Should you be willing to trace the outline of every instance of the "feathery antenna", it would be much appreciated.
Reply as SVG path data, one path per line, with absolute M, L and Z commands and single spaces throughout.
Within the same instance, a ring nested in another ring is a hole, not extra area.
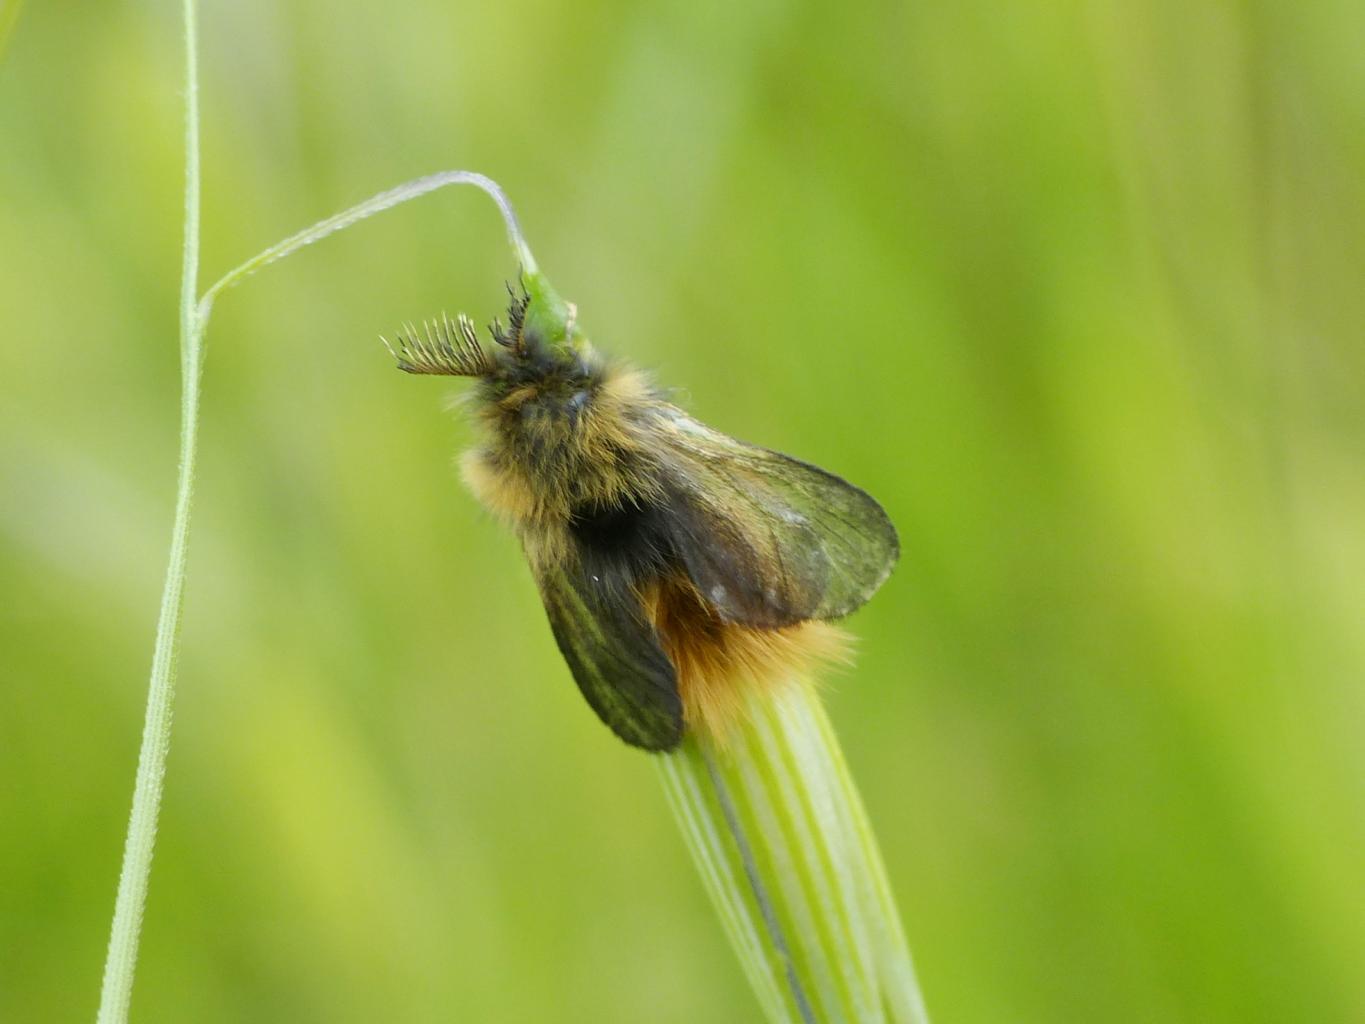
M 412 374 L 467 376 L 483 376 L 493 371 L 493 362 L 478 340 L 473 323 L 462 313 L 453 321 L 443 313 L 441 318 L 426 321 L 420 330 L 410 323 L 396 333 L 394 344 L 381 335 L 381 340 L 402 370 Z

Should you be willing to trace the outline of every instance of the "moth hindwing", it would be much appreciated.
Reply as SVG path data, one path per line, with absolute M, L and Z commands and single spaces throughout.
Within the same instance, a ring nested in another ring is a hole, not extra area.
M 572 554 L 564 563 L 536 567 L 536 576 L 553 634 L 583 696 L 605 724 L 627 743 L 657 752 L 673 749 L 682 739 L 683 715 L 675 668 L 662 649 L 653 625 L 646 618 L 633 589 L 591 573 Z

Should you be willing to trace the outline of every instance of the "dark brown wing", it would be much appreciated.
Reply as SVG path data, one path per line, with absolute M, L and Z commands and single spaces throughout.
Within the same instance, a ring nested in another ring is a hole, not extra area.
M 661 415 L 665 440 L 662 475 L 667 494 L 668 532 L 674 548 L 701 594 L 728 621 L 764 628 L 777 628 L 805 620 L 840 618 L 864 604 L 888 577 L 900 553 L 896 531 L 880 505 L 865 492 L 830 473 L 776 452 L 749 445 L 706 427 L 675 409 Z
M 613 585 L 572 562 L 567 565 L 537 568 L 536 577 L 555 639 L 584 697 L 605 724 L 627 743 L 653 751 L 669 751 L 681 741 L 683 727 L 683 714 L 674 667 L 660 646 L 653 626 L 647 621 L 632 589 Z

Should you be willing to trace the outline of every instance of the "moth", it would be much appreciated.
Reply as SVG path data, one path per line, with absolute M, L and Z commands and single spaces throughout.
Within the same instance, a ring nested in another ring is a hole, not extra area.
M 675 749 L 688 729 L 723 730 L 739 711 L 745 686 L 775 685 L 841 646 L 841 633 L 826 624 L 860 608 L 886 580 L 899 556 L 898 534 L 881 506 L 870 495 L 830 472 L 771 450 L 744 443 L 703 425 L 676 406 L 643 373 L 601 355 L 578 329 L 574 310 L 536 274 L 512 290 L 506 325 L 493 320 L 491 349 L 482 345 L 468 317 L 443 318 L 402 330 L 389 350 L 407 373 L 471 377 L 477 382 L 469 398 L 482 439 L 461 461 L 464 478 L 479 500 L 517 533 L 537 584 L 555 640 L 585 700 L 624 742 L 653 752 Z

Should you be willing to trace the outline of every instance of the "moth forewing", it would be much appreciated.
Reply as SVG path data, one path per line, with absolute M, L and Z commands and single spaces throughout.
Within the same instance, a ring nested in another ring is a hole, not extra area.
M 708 428 L 675 409 L 664 435 L 670 455 L 662 461 L 678 499 L 673 511 L 687 564 L 699 589 L 729 620 L 772 629 L 808 619 L 837 619 L 865 603 L 889 575 L 899 555 L 898 537 L 884 510 L 870 495 L 834 474 L 777 452 L 745 443 Z

